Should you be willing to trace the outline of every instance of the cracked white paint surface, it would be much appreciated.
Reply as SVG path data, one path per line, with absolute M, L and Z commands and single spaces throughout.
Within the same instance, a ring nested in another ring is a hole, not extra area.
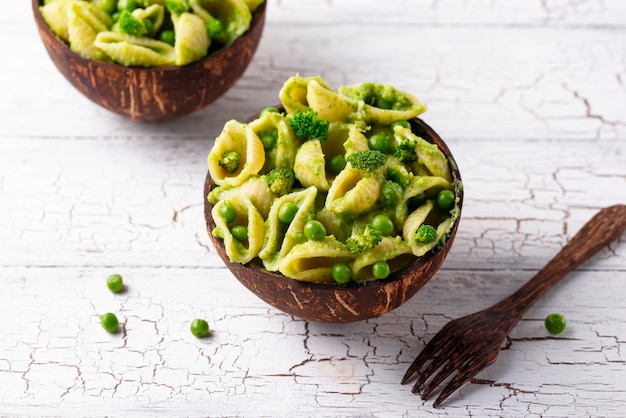
M 77 93 L 55 70 L 38 39 L 27 2 L 9 2 L 0 19 L 0 41 L 5 52 L 0 92 L 0 416 L 144 415 L 163 416 L 623 416 L 626 407 L 626 235 L 572 273 L 539 301 L 513 330 L 497 361 L 436 411 L 398 382 L 422 346 L 450 319 L 481 309 L 510 294 L 551 258 L 600 207 L 626 202 L 626 2 L 619 0 L 468 1 L 451 3 L 439 1 L 269 0 L 268 25 L 254 61 L 237 85 L 210 108 L 174 122 L 151 124 L 134 124 L 95 106 Z M 407 304 L 382 318 L 346 325 L 309 323 L 273 310 L 244 289 L 225 268 L 213 250 L 202 222 L 202 191 L 208 150 L 225 120 L 245 117 L 276 101 L 281 82 L 297 71 L 305 75 L 321 74 L 334 86 L 368 80 L 388 82 L 415 93 L 431 107 L 424 117 L 446 139 L 462 171 L 466 194 L 462 219 L 453 250 L 435 278 Z M 569 327 L 560 336 L 548 336 L 541 321 L 551 311 L 565 314 Z M 99 325 L 98 314 L 115 311 L 122 322 L 122 333 L 109 336 Z M 213 330 L 211 337 L 200 341 L 188 332 L 190 320 L 204 316 Z M 115 296 L 106 289 L 105 277 L 114 272 L 122 273 L 129 289 Z

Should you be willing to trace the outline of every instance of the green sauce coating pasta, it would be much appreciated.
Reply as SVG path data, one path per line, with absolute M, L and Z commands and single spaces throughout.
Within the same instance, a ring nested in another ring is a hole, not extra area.
M 220 49 L 232 43 L 250 28 L 253 13 L 265 0 L 195 0 L 185 1 L 141 0 L 124 9 L 122 18 L 118 21 L 118 7 L 102 7 L 102 0 L 44 0 L 40 10 L 43 18 L 51 30 L 75 52 L 84 58 L 120 64 L 126 66 L 140 66 L 144 67 L 176 65 L 181 66 L 200 60 L 212 51 Z
M 442 246 L 458 218 L 458 199 L 454 192 L 462 186 L 452 177 L 451 163 L 437 146 L 411 129 L 410 121 L 426 109 L 415 97 L 389 86 L 367 83 L 333 89 L 320 77 L 303 77 L 296 75 L 286 81 L 279 93 L 284 112 L 262 112 L 258 118 L 246 124 L 229 120 L 207 157 L 213 186 L 208 198 L 214 211 L 226 202 L 232 205 L 240 199 L 249 203 L 246 214 L 253 210 L 262 220 L 264 234 L 261 247 L 253 258 L 267 270 L 293 279 L 321 283 L 338 284 L 332 270 L 338 265 L 351 269 L 351 274 L 342 274 L 355 282 L 383 280 L 425 254 Z M 329 123 L 327 140 L 302 140 L 288 122 L 295 113 L 312 111 Z M 275 193 L 263 184 L 266 175 L 277 167 L 293 169 L 295 182 L 288 192 Z M 215 235 L 224 239 L 226 251 L 232 262 L 249 259 L 252 251 L 228 236 L 227 228 L 222 218 Z M 235 150 L 245 156 L 245 164 L 231 174 L 222 170 L 216 162 L 225 150 Z M 313 238 L 303 230 L 312 219 L 320 222 L 326 230 L 326 236 Z M 451 208 L 435 204 L 443 191 L 452 196 Z M 368 141 L 374 134 L 386 138 L 385 147 L 372 146 Z M 429 240 L 415 238 L 417 230 L 429 230 Z M 330 163 L 342 158 L 343 164 Z M 288 218 L 284 208 L 290 209 Z

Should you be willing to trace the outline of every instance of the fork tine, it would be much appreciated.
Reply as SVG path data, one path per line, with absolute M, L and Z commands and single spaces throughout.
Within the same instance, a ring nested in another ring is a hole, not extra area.
M 477 369 L 475 367 L 471 367 L 473 363 L 469 362 L 464 364 L 462 368 L 460 368 L 458 372 L 454 377 L 442 390 L 436 399 L 433 403 L 433 407 L 436 408 L 437 407 L 454 392 L 467 382 L 481 370 L 485 368 L 484 367 Z
M 432 358 L 432 360 L 420 374 L 417 380 L 412 389 L 412 393 L 417 393 L 421 388 L 426 381 L 428 379 L 441 367 L 445 365 L 449 362 L 449 358 L 443 355 L 439 355 Z
M 435 389 L 448 377 L 457 369 L 453 361 L 448 361 L 426 386 L 422 389 L 421 398 L 424 400 L 428 399 L 428 398 Z
M 405 384 L 422 368 L 426 361 L 432 359 L 434 354 L 438 352 L 443 347 L 449 343 L 452 339 L 453 335 L 447 333 L 446 338 L 441 338 L 445 329 L 446 329 L 448 325 L 446 325 L 431 339 L 418 355 L 404 375 L 401 381 L 401 384 Z

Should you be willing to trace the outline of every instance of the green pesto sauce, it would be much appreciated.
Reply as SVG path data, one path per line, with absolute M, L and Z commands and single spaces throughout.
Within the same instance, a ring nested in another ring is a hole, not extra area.
M 367 82 L 354 87 L 343 88 L 342 92 L 350 99 L 354 101 L 362 101 L 366 104 L 383 109 L 404 110 L 412 108 L 412 102 L 392 86 Z

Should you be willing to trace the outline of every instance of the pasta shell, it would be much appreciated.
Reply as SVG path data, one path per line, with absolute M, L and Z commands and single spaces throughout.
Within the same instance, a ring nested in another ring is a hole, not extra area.
M 249 29 L 252 18 L 251 10 L 244 0 L 191 0 L 190 5 L 194 14 L 198 16 L 205 23 L 215 18 L 226 24 L 225 28 L 219 36 L 214 39 L 224 46 L 231 43 Z
M 449 181 L 451 180 L 451 174 L 449 164 L 447 159 L 443 153 L 436 144 L 431 143 L 413 133 L 410 128 L 405 128 L 397 125 L 394 129 L 395 140 L 399 142 L 405 139 L 415 140 L 416 142 L 415 152 L 418 158 L 418 164 L 424 167 L 429 174 L 433 176 L 441 177 Z
M 403 227 L 403 237 L 410 247 L 413 254 L 418 257 L 422 256 L 432 249 L 443 243 L 443 239 L 450 231 L 454 223 L 456 216 L 445 218 L 436 228 L 437 234 L 437 239 L 429 243 L 420 243 L 415 240 L 415 234 L 417 230 L 426 220 L 434 207 L 434 202 L 431 200 L 427 200 L 425 204 L 411 213 L 407 218 Z
M 156 35 L 164 22 L 165 10 L 164 6 L 160 4 L 152 4 L 144 9 L 142 8 L 138 8 L 132 11 L 132 15 L 137 18 L 143 20 L 150 20 L 152 24 L 152 31 L 147 35 L 152 36 Z
M 176 65 L 181 66 L 194 62 L 206 56 L 210 45 L 210 40 L 205 22 L 199 17 L 192 13 L 185 12 L 179 15 L 172 15 L 174 27 L 176 33 L 175 42 Z
M 247 196 L 265 220 L 267 217 L 274 199 L 276 198 L 276 195 L 270 191 L 263 179 L 258 176 L 254 175 L 240 185 L 235 187 L 230 187 L 226 186 L 222 187 L 218 187 L 212 190 L 211 197 L 215 202 L 226 199 L 226 200 L 233 196 L 238 195 Z
M 405 267 L 417 258 L 413 254 L 410 246 L 398 236 L 394 237 L 384 237 L 376 247 L 367 250 L 358 255 L 352 266 L 354 279 L 358 282 L 377 280 L 372 273 L 372 266 L 379 261 L 385 261 L 390 267 L 390 272 L 392 273 Z
M 311 81 L 315 80 L 322 87 L 332 90 L 330 86 L 319 76 L 304 78 L 298 75 L 296 75 L 289 78 L 283 85 L 279 93 L 279 98 L 287 113 L 292 114 L 299 110 L 305 113 L 310 106 L 307 99 L 308 86 Z
M 330 185 L 326 177 L 326 162 L 320 141 L 318 140 L 309 140 L 300 146 L 296 154 L 294 166 L 294 172 L 296 177 L 304 187 L 314 186 L 319 190 L 325 191 L 329 189 Z
M 243 183 L 251 176 L 259 173 L 264 164 L 265 159 L 265 155 L 262 142 L 250 127 L 235 120 L 230 120 L 225 125 L 220 135 L 216 138 L 214 146 L 208 156 L 208 166 L 210 175 L 213 181 L 218 185 L 223 185 L 236 186 Z M 222 154 L 227 151 L 235 151 L 239 153 L 241 157 L 239 167 L 235 172 L 231 173 L 219 165 Z
M 226 200 L 219 201 L 213 208 L 211 213 L 216 225 L 213 234 L 223 239 L 226 252 L 231 262 L 244 264 L 256 257 L 263 244 L 265 233 L 265 225 L 261 216 L 251 201 L 247 197 L 237 194 Z M 248 237 L 247 244 L 236 239 L 232 236 L 229 226 L 219 214 L 220 208 L 226 204 L 231 205 L 235 210 L 237 214 L 236 218 L 230 225 L 230 227 L 238 225 L 246 226 L 248 231 Z
M 307 241 L 301 244 L 295 245 L 280 263 L 279 271 L 286 276 L 297 280 L 320 283 L 331 283 L 334 281 L 332 277 L 332 267 L 337 263 L 350 263 L 355 257 L 346 249 L 344 245 L 331 236 L 327 236 L 319 241 Z
M 330 122 L 335 122 L 343 120 L 350 114 L 356 111 L 347 98 L 339 95 L 326 85 L 322 85 L 318 80 L 313 79 L 308 82 L 307 89 L 306 99 L 309 107 L 318 113 L 320 118 Z
M 275 200 L 271 207 L 266 222 L 267 236 L 263 247 L 258 256 L 262 259 L 265 268 L 270 271 L 276 271 L 279 267 L 281 260 L 287 255 L 294 245 L 304 240 L 304 236 L 303 232 L 305 223 L 309 220 L 313 213 L 317 191 L 313 186 L 307 189 L 287 194 Z M 279 213 L 281 206 L 287 203 L 294 203 L 298 208 L 296 215 L 290 224 L 286 225 L 279 220 Z
M 95 46 L 106 53 L 113 61 L 126 66 L 154 66 L 173 65 L 175 62 L 175 55 L 174 48 L 168 44 L 148 37 L 143 37 L 135 36 L 114 32 L 101 32 L 97 36 L 94 42 Z
M 290 129 L 283 115 L 275 112 L 267 112 L 261 117 L 250 123 L 250 127 L 255 134 L 261 139 L 264 135 L 273 135 L 276 143 L 271 147 L 265 149 L 265 161 L 261 173 L 267 173 L 275 168 L 292 168 L 295 162 L 295 158 L 300 142 L 295 136 L 292 129 Z
M 346 168 L 340 172 L 333 182 L 328 192 L 326 200 L 326 207 L 330 210 L 338 214 L 348 214 L 357 215 L 365 212 L 371 209 L 375 204 L 380 194 L 381 184 L 379 179 L 373 175 L 364 175 L 361 170 Z
M 40 6 L 40 11 L 44 20 L 53 32 L 61 39 L 66 42 L 69 42 L 68 21 L 68 12 L 70 4 L 75 2 L 78 0 L 57 0 L 55 1 L 49 2 L 42 6 Z
M 90 59 L 107 61 L 108 57 L 93 44 L 98 33 L 108 31 L 112 24 L 112 21 L 109 15 L 90 3 L 80 1 L 69 3 L 67 15 L 68 29 L 68 37 L 70 49 L 85 58 Z

